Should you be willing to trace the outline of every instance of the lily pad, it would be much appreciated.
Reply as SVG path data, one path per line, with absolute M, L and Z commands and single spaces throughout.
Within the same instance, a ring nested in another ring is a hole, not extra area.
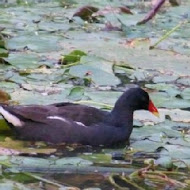
M 182 77 L 177 80 L 177 83 L 183 85 L 190 86 L 190 77 L 186 76 L 188 77 Z
M 150 89 L 154 89 L 158 91 L 163 92 L 163 91 L 165 92 L 170 96 L 174 97 L 180 94 L 181 93 L 180 89 L 173 84 L 159 83 L 157 84 L 145 84 L 145 88 L 146 87 Z
M 69 157 L 67 158 L 62 158 L 55 161 L 55 165 L 58 166 L 67 165 L 71 165 L 80 166 L 78 167 L 83 166 L 88 166 L 94 164 L 90 161 L 85 159 L 74 157 L 73 158 Z
M 170 157 L 174 160 L 178 161 L 173 163 L 179 167 L 183 167 L 181 168 L 186 167 L 190 164 L 189 153 L 189 147 L 183 147 L 179 145 L 165 145 L 165 149 L 167 149 Z M 177 150 L 179 151 L 176 151 Z
M 24 153 L 33 154 L 33 155 L 41 153 L 42 154 L 48 154 L 48 155 L 55 152 L 57 150 L 53 148 L 48 148 L 44 147 L 40 148 L 28 148 L 26 145 L 28 144 L 22 141 L 17 140 L 13 140 L 7 137 L 5 140 L 0 142 L 0 146 L 8 150 L 3 150 L 7 152 L 9 151 L 11 153 L 8 155 L 15 155 Z M 0 152 L 3 153 L 3 151 Z
M 186 88 L 181 92 L 180 96 L 181 95 L 183 99 L 188 100 L 190 100 L 190 88 Z
M 89 78 L 91 78 L 93 82 L 98 85 L 104 85 L 102 86 L 109 85 L 114 86 L 120 83 L 120 81 L 113 73 L 112 66 L 113 65 L 100 58 L 92 56 L 91 57 L 87 56 L 88 57 L 83 57 L 81 60 L 82 65 L 80 65 L 74 66 L 70 68 L 70 74 L 82 78 L 86 76 L 86 74 L 90 72 Z
M 0 186 L 0 190 L 5 190 L 3 189 L 9 190 L 13 190 L 17 189 L 22 190 L 31 190 L 31 188 L 27 187 L 24 185 L 23 184 L 14 182 L 10 180 L 5 180 L 5 179 L 1 182 Z
M 188 100 L 184 100 L 177 97 L 171 97 L 172 94 L 176 94 L 174 93 L 173 92 L 170 96 L 168 93 L 164 92 L 154 92 L 150 94 L 151 96 L 151 100 L 152 98 L 153 102 L 156 102 L 156 106 L 160 107 L 169 108 L 183 108 L 190 107 L 190 101 Z
M 164 83 L 175 82 L 178 78 L 178 76 L 170 75 L 162 75 L 164 76 L 160 75 L 162 76 L 157 76 L 153 78 L 153 82 L 156 83 Z
M 132 144 L 132 148 L 136 151 L 140 151 L 153 152 L 160 147 L 164 146 L 165 145 L 161 142 L 156 142 L 148 140 L 142 140 L 140 141 L 136 141 L 136 142 Z
M 29 49 L 32 51 L 41 53 L 46 52 L 56 51 L 60 48 L 58 43 L 59 37 L 54 36 L 50 35 L 45 35 L 45 34 L 41 36 L 42 35 L 37 36 L 34 34 L 35 35 L 28 34 L 24 34 L 26 35 L 22 35 L 9 39 L 7 42 L 7 44 L 8 48 L 20 50 L 22 50 L 27 47 Z
M 80 87 L 76 87 L 72 88 L 69 94 L 68 98 L 74 101 L 81 100 L 83 96 L 85 91 L 84 88 Z
M 11 97 L 7 92 L 0 90 L 0 103 L 4 103 L 8 102 L 11 98 Z
M 8 50 L 1 48 L 0 49 L 0 56 L 1 58 L 5 58 L 8 57 L 9 53 Z
M 23 69 L 31 69 L 38 68 L 40 65 L 38 63 L 40 59 L 37 55 L 33 54 L 10 54 L 8 58 L 5 60 L 7 61 L 12 65 L 16 67 L 16 68 Z
M 111 156 L 110 154 L 84 154 L 80 156 L 82 158 L 86 160 L 92 161 L 92 162 L 97 164 L 98 163 L 111 163 L 111 159 L 112 161 Z
M 164 156 L 156 160 L 156 164 L 161 165 L 159 166 L 163 167 L 167 169 L 171 169 L 173 167 L 173 163 L 171 157 L 167 156 Z
M 75 50 L 73 51 L 67 55 L 63 55 L 61 59 L 61 63 L 63 64 L 67 64 L 74 63 L 80 61 L 80 60 L 82 56 L 86 56 L 87 54 L 82 51 L 78 50 Z
M 111 105 L 113 106 L 118 98 L 121 96 L 122 92 L 116 91 L 89 91 L 87 92 L 86 93 L 86 94 L 89 98 L 95 102 Z

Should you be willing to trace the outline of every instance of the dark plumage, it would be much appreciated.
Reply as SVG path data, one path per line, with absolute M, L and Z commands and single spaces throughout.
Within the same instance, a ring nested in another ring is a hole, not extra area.
M 149 110 L 155 114 L 159 114 L 157 110 L 150 99 L 148 93 L 139 87 L 135 87 L 126 90 L 117 101 L 111 112 L 103 111 L 96 108 L 78 104 L 68 103 L 59 103 L 45 106 L 41 105 L 15 106 L 10 106 L 2 105 L 0 108 L 0 112 L 9 125 L 15 132 L 18 138 L 33 141 L 44 141 L 54 143 L 73 143 L 86 144 L 95 146 L 100 145 L 111 145 L 126 141 L 129 139 L 133 128 L 133 111 L 142 109 Z

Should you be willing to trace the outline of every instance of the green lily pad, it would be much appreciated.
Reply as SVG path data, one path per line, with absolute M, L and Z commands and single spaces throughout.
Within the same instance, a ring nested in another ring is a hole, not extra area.
M 10 163 L 13 164 L 20 166 L 19 165 L 30 167 L 39 167 L 46 166 L 48 167 L 52 162 L 49 160 L 41 158 L 36 158 L 28 157 L 30 158 L 19 156 L 14 156 L 16 157 L 12 157 L 10 160 Z
M 158 164 L 158 165 L 167 169 L 171 169 L 173 167 L 173 163 L 171 157 L 167 156 L 164 156 L 156 160 L 156 164 Z
M 0 186 L 0 190 L 6 190 L 4 189 L 9 190 L 17 190 L 15 189 L 24 190 L 31 190 L 31 188 L 30 187 L 26 187 L 25 185 L 21 183 L 17 183 L 13 181 L 9 180 L 5 180 L 5 179 L 1 182 Z
M 83 166 L 89 166 L 93 164 L 91 161 L 84 159 L 76 157 L 70 157 L 66 158 L 62 158 L 55 161 L 55 165 L 58 166 L 68 165 Z
M 0 49 L 0 56 L 1 58 L 5 58 L 8 57 L 9 53 L 8 50 L 1 48 Z
M 162 76 L 157 76 L 153 78 L 153 82 L 156 83 L 164 83 L 175 82 L 178 78 L 178 76 L 170 75 L 162 75 L 164 76 L 160 75 Z
M 160 83 L 156 84 L 145 84 L 145 88 L 146 87 L 150 89 L 154 89 L 158 91 L 162 91 L 162 92 L 164 91 L 165 92 L 170 96 L 174 97 L 180 94 L 182 92 L 173 84 Z
M 56 51 L 60 49 L 58 42 L 59 41 L 59 37 L 58 37 L 51 35 L 46 34 L 37 36 L 34 33 L 33 35 L 29 34 L 24 34 L 26 35 L 22 35 L 9 39 L 7 42 L 7 44 L 8 48 L 15 49 L 23 49 L 27 47 L 28 48 L 32 51 L 41 53 L 48 52 Z
M 121 96 L 122 92 L 114 91 L 89 91 L 87 92 L 86 93 L 86 94 L 89 98 L 95 102 L 103 103 L 106 104 L 111 105 L 113 106 L 118 98 Z
M 85 91 L 83 87 L 75 87 L 73 88 L 72 88 L 69 94 L 68 98 L 74 101 L 81 100 L 83 96 Z
M 0 131 L 5 130 L 10 130 L 10 128 L 7 124 L 4 119 L 0 119 Z
M 40 59 L 37 55 L 33 54 L 10 54 L 8 58 L 5 60 L 7 61 L 12 65 L 16 67 L 16 68 L 23 69 L 27 69 L 25 68 L 29 69 L 38 68 L 40 65 L 38 63 Z
M 190 165 L 189 152 L 189 147 L 185 147 L 178 145 L 165 145 L 164 148 L 168 151 L 169 155 L 173 160 L 177 160 L 179 162 L 175 162 L 173 163 L 179 167 L 188 167 L 186 166 L 189 165 Z M 184 164 L 188 164 L 187 165 L 186 165 Z
M 150 95 L 152 100 L 153 100 L 154 103 L 155 101 L 156 106 L 160 107 L 169 108 L 183 108 L 190 107 L 190 101 L 188 100 L 184 100 L 177 97 L 173 97 L 169 96 L 169 91 L 168 93 L 164 92 L 152 92 Z M 172 92 L 171 95 L 176 93 L 175 92 L 175 91 Z
M 49 94 L 49 96 L 47 93 L 43 94 L 43 92 L 41 93 L 33 91 L 32 92 L 23 90 L 23 89 L 18 90 L 20 91 L 16 91 L 11 94 L 12 100 L 19 102 L 21 104 L 49 104 L 58 102 L 67 101 L 68 101 L 67 97 L 69 93 L 69 91 L 68 89 L 64 89 L 64 90 L 58 93 Z M 43 86 L 44 90 L 46 89 Z
M 57 150 L 53 148 L 48 148 L 44 146 L 45 147 L 33 148 L 28 148 L 26 143 L 22 141 L 16 140 L 12 140 L 11 138 L 7 137 L 4 141 L 0 141 L 1 151 L 0 150 L 1 155 L 16 155 L 24 153 L 27 154 L 46 154 L 48 155 L 55 152 Z
M 12 82 L 9 82 L 1 81 L 0 85 L 0 89 L 4 89 L 5 91 L 10 92 L 14 91 L 14 90 L 19 88 L 19 85 Z
M 10 163 L 17 166 L 21 165 L 22 167 L 26 166 L 27 167 L 44 167 L 48 169 L 49 168 L 52 166 L 53 167 L 60 167 L 64 165 L 85 166 L 93 165 L 92 164 L 92 162 L 81 158 L 73 157 L 69 157 L 57 159 L 51 159 L 35 158 L 29 157 L 15 156 L 10 159 Z
M 81 65 L 74 66 L 70 68 L 70 74 L 78 77 L 83 78 L 90 72 L 90 74 L 88 77 L 92 79 L 93 82 L 95 82 L 95 84 L 105 86 L 105 85 L 109 85 L 114 86 L 120 83 L 120 81 L 113 73 L 112 64 L 111 64 L 100 58 L 93 56 L 85 56 L 87 57 L 82 57 L 81 61 Z
M 82 154 L 80 157 L 86 160 L 92 161 L 94 163 L 110 163 L 112 159 L 111 160 L 111 155 L 109 154 Z
M 180 93 L 182 94 L 180 94 L 182 98 L 186 100 L 190 100 L 190 88 L 186 88 Z
M 74 63 L 80 61 L 80 60 L 82 56 L 86 56 L 87 54 L 84 52 L 79 50 L 75 50 L 70 53 L 66 55 L 63 55 L 61 59 L 61 63 L 63 64 L 67 64 Z
M 131 145 L 134 150 L 137 151 L 153 152 L 160 147 L 164 146 L 165 145 L 161 142 L 156 142 L 148 140 L 140 140 L 142 141 L 137 141 L 133 143 L 131 144 L 133 145 Z
M 183 85 L 190 86 L 190 77 L 186 76 L 188 77 L 182 77 L 177 80 L 177 83 Z

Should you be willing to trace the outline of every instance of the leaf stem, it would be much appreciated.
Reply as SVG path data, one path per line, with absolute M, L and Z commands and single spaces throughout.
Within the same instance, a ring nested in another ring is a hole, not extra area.
M 80 62 L 76 62 L 72 63 L 60 66 L 63 68 L 68 68 L 72 66 L 75 66 L 80 64 Z
M 151 45 L 149 49 L 154 49 L 158 44 L 164 40 L 179 28 L 184 24 L 188 23 L 188 21 L 186 20 L 182 22 L 181 22 L 169 31 L 163 36 L 154 44 L 152 46 Z

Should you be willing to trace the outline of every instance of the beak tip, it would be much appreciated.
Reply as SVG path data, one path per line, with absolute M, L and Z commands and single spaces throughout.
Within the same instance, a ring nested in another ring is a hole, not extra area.
M 160 117 L 159 113 L 157 109 L 151 100 L 150 99 L 149 104 L 148 110 L 154 115 L 159 118 Z
M 152 112 L 152 114 L 159 118 L 160 118 L 160 116 L 159 112 Z

